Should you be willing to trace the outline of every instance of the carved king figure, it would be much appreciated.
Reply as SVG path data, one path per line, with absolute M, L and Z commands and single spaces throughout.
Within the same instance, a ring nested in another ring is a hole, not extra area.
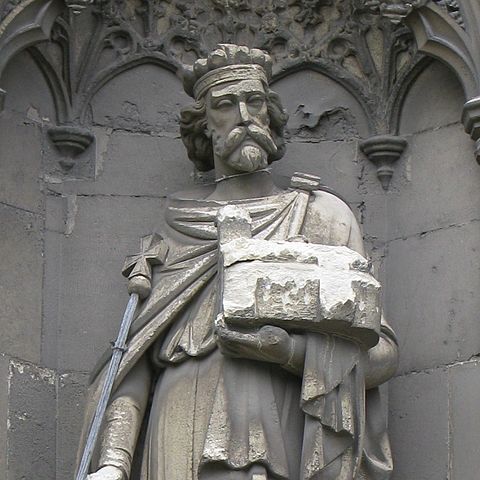
M 354 480 L 383 480 L 389 478 L 392 468 L 385 413 L 377 386 L 392 377 L 397 364 L 397 346 L 394 333 L 381 316 L 378 300 L 372 309 L 365 309 L 366 300 L 342 301 L 343 287 L 355 270 L 366 281 L 350 281 L 351 285 L 374 285 L 375 281 L 363 266 L 364 248 L 360 229 L 351 210 L 339 197 L 322 188 L 316 176 L 296 174 L 288 191 L 278 188 L 272 181 L 268 164 L 281 158 L 285 150 L 283 131 L 287 118 L 277 94 L 270 90 L 271 58 L 262 51 L 234 45 L 220 45 L 207 58 L 198 60 L 184 78 L 185 88 L 196 102 L 181 112 L 181 133 L 190 158 L 200 170 L 215 169 L 216 183 L 172 196 L 167 209 L 161 264 L 154 266 L 151 281 L 145 273 L 146 292 L 135 319 L 107 413 L 89 480 Z M 328 322 L 317 293 L 333 296 L 349 313 Z M 348 265 L 337 279 L 335 268 L 317 282 L 313 276 L 322 274 L 322 257 L 327 262 L 345 258 Z M 89 408 L 94 408 L 105 369 L 100 366 L 92 382 Z M 232 302 L 241 304 L 250 292 L 255 304 L 244 314 L 238 309 L 228 318 L 227 311 Z M 242 264 L 238 283 L 232 282 L 229 269 Z M 258 276 L 262 267 L 267 273 L 249 284 L 249 275 Z M 278 300 L 285 305 L 276 310 Z

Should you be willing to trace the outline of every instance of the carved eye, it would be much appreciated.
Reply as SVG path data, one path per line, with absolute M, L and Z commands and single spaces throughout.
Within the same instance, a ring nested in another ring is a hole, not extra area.
M 225 99 L 221 99 L 216 102 L 215 101 L 214 108 L 217 109 L 225 109 L 229 108 L 233 106 L 233 102 L 230 99 L 226 98 Z
M 249 106 L 260 108 L 262 107 L 265 100 L 264 96 L 259 94 L 254 94 L 249 97 L 247 101 Z

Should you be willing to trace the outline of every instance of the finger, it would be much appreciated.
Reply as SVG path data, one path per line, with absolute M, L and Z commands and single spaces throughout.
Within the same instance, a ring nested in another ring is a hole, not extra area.
M 254 345 L 255 346 L 261 344 L 257 334 L 245 333 L 229 328 L 226 324 L 222 313 L 216 317 L 215 322 L 215 330 L 218 337 L 221 342 L 236 343 L 250 346 Z

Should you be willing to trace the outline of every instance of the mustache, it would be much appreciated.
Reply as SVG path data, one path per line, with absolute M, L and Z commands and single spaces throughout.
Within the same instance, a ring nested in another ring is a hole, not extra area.
M 229 156 L 247 137 L 251 138 L 269 154 L 273 154 L 277 152 L 277 147 L 269 131 L 254 124 L 246 126 L 239 126 L 232 129 L 224 140 L 219 143 L 216 148 L 216 153 L 222 158 Z

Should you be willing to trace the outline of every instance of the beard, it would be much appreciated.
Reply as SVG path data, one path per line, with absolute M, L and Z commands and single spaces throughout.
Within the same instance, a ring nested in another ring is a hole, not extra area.
M 250 144 L 242 144 L 225 159 L 225 163 L 240 172 L 253 172 L 260 169 L 266 168 L 268 165 L 268 156 L 264 149 L 257 145 L 249 143 Z
M 226 137 L 214 139 L 214 151 L 217 156 L 234 169 L 241 172 L 252 172 L 268 166 L 268 159 L 269 155 L 276 153 L 277 149 L 269 130 L 252 124 L 247 127 L 239 126 L 232 129 Z

